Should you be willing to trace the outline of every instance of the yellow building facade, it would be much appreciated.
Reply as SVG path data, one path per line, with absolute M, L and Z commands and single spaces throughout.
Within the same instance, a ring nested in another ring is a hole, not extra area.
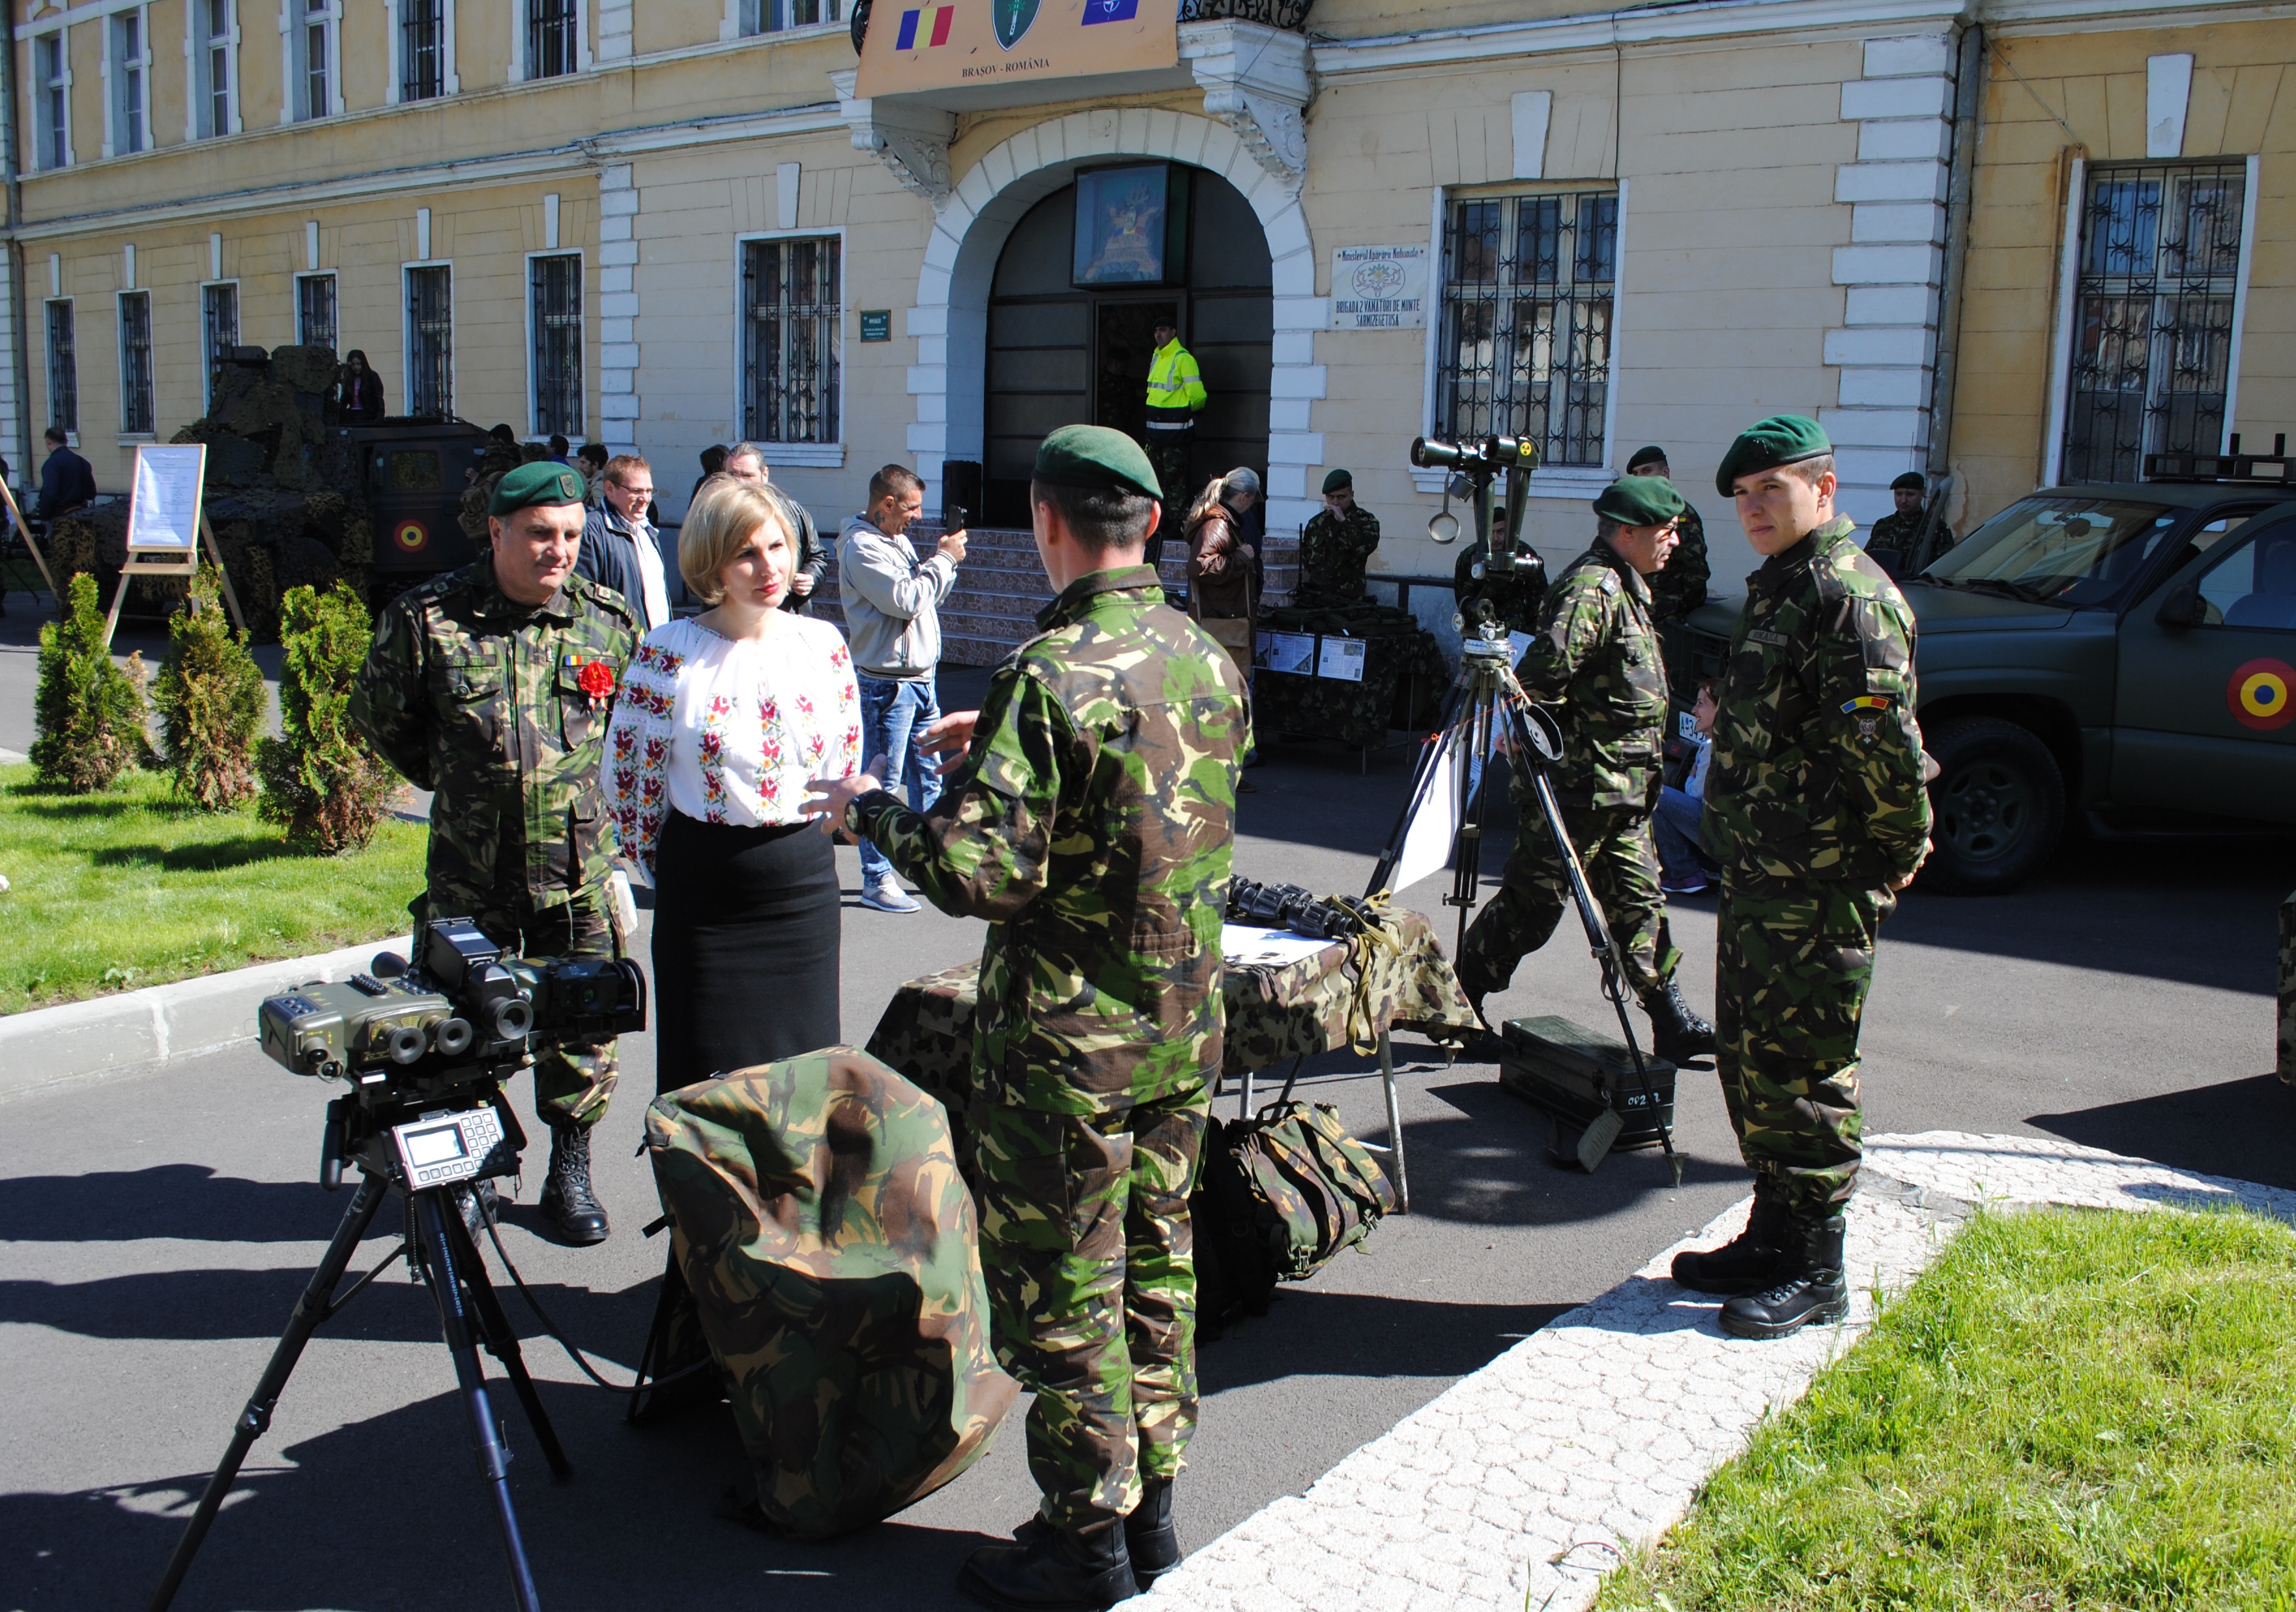
M 1314 512 L 1325 470 L 1344 465 L 1389 533 L 1374 570 L 1447 576 L 1454 553 L 1420 536 L 1445 488 L 1405 460 L 1414 435 L 1509 430 L 1542 442 L 1530 536 L 1557 563 L 1592 532 L 1587 503 L 1642 444 L 1660 444 L 1706 522 L 1724 590 L 1753 563 L 1711 469 L 1736 429 L 1774 411 L 1816 414 L 1835 436 L 1849 512 L 1871 522 L 1906 469 L 1954 475 L 1950 511 L 1961 530 L 2071 465 L 2288 429 L 2296 278 L 2281 77 L 2296 55 L 2296 24 L 2273 4 L 2132 4 L 2115 0 L 1722 0 L 1611 12 L 1560 0 L 1480 0 L 1434 12 L 1388 0 L 1136 0 L 1139 15 L 1178 14 L 1168 68 L 859 97 L 850 26 L 832 0 L 20 0 L 13 25 L 14 186 L 0 428 L 26 481 L 45 424 L 65 423 L 106 489 L 120 486 L 134 448 L 199 415 L 217 347 L 317 340 L 366 354 L 395 415 L 413 408 L 646 453 L 673 517 L 707 446 L 754 437 L 826 527 L 860 503 L 868 471 L 900 460 L 980 515 L 1009 522 L 1028 446 L 1051 424 L 1136 408 L 1141 321 L 1174 308 L 1216 393 L 1191 480 L 1244 462 L 1265 473 L 1277 542 Z M 2178 290 L 2154 228 L 2149 278 L 2082 274 L 2087 232 L 2197 185 L 2234 212 L 2233 268 Z M 1159 283 L 1086 284 L 1076 246 L 1100 176 L 1150 170 L 1184 233 Z M 2156 339 L 2101 381 L 2096 310 L 2149 299 Z M 931 29 L 935 4 L 881 0 L 873 27 Z M 1077 27 L 1081 0 L 1044 0 L 1035 28 Z

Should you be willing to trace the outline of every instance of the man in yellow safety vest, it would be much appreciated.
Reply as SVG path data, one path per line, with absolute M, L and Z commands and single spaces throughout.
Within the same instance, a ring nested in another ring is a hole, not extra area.
M 1191 448 L 1198 417 L 1208 399 L 1195 357 L 1180 343 L 1176 322 L 1163 318 L 1152 328 L 1155 347 L 1147 380 L 1144 443 L 1160 483 L 1168 491 L 1165 519 L 1148 544 L 1147 562 L 1155 564 L 1168 530 L 1177 526 L 1178 514 L 1185 511 L 1195 489 L 1191 472 Z

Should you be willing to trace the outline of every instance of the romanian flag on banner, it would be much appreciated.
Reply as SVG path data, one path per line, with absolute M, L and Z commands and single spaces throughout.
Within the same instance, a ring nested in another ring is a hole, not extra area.
M 931 46 L 939 46 L 948 43 L 956 8 L 952 4 L 918 10 L 906 10 L 902 14 L 896 45 L 897 49 L 904 51 L 914 48 L 920 42 L 918 37 L 923 19 L 930 13 L 931 19 L 929 37 L 923 42 Z
M 1138 0 L 1085 0 L 1082 25 L 1136 20 L 1137 13 Z

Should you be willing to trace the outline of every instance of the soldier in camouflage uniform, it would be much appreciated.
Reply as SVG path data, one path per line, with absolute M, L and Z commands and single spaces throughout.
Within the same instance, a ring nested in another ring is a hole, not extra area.
M 825 827 L 872 838 L 921 893 L 946 912 L 988 917 L 971 1068 L 981 1246 L 998 1357 L 1037 1395 L 1028 1427 L 1029 1463 L 1044 1501 L 1015 1545 L 974 1551 L 958 1582 L 972 1597 L 999 1608 L 1108 1607 L 1179 1560 L 1170 1494 L 1196 1415 L 1193 1238 L 1185 1205 L 1209 1112 L 1206 1082 L 1223 1057 L 1220 930 L 1230 871 L 1239 758 L 1249 743 L 1243 692 L 1235 667 L 1214 640 L 1167 604 L 1142 549 L 1159 516 L 1159 484 L 1144 453 L 1119 432 L 1078 425 L 1053 432 L 1039 448 L 1030 491 L 1037 544 L 1057 597 L 1037 617 L 1042 631 L 999 665 L 982 711 L 935 724 L 936 745 L 969 750 L 930 818 L 911 812 L 869 776 L 815 785 Z
M 1323 481 L 1324 509 L 1308 521 L 1302 534 L 1300 550 L 1301 582 L 1294 603 L 1312 606 L 1348 606 L 1360 604 L 1366 596 L 1365 567 L 1381 539 L 1379 518 L 1355 504 L 1350 471 L 1333 468 Z
M 1682 621 L 1705 601 L 1711 572 L 1702 517 L 1685 498 L 1682 514 L 1677 522 L 1679 543 L 1665 569 L 1649 579 L 1653 617 L 1661 629 Z M 1652 444 L 1638 449 L 1628 465 L 1627 475 L 1656 477 L 1672 481 L 1665 448 Z
M 1687 1008 L 1674 977 L 1680 956 L 1670 942 L 1649 823 L 1659 796 L 1668 686 L 1651 609 L 1648 577 L 1663 572 L 1674 547 L 1674 522 L 1685 505 L 1669 481 L 1631 476 L 1611 485 L 1593 505 L 1601 526 L 1593 546 L 1562 573 L 1548 601 L 1546 621 L 1521 660 L 1518 676 L 1528 692 L 1559 703 L 1565 753 L 1549 777 L 1591 889 L 1625 958 L 1626 981 L 1652 1018 L 1657 1053 L 1676 1063 L 1714 1050 L 1714 1030 Z M 1459 982 L 1480 1014 L 1485 996 L 1505 988 L 1522 956 L 1545 945 L 1571 899 L 1564 861 L 1542 818 L 1529 777 L 1518 768 L 1512 790 L 1522 817 L 1498 892 L 1469 929 L 1458 962 Z
M 1718 1065 L 1728 1113 L 1757 1181 L 1747 1230 L 1724 1247 L 1679 1255 L 1674 1279 L 1697 1290 L 1729 1295 L 1721 1325 L 1737 1336 L 1774 1337 L 1847 1312 L 1842 1226 L 1861 1156 L 1857 1038 L 1879 927 L 1927 853 L 1931 818 L 1915 704 L 1913 614 L 1888 577 L 1852 542 L 1853 523 L 1835 512 L 1831 444 L 1815 421 L 1784 415 L 1761 422 L 1737 438 L 1718 471 L 1717 489 L 1733 496 L 1751 546 L 1765 556 L 1730 646 L 1719 691 L 1704 819 L 1704 842 L 1724 868 L 1718 935 Z
M 1951 549 L 1958 540 L 1950 525 L 1940 518 L 1934 526 L 1927 549 L 1917 553 L 1924 518 L 1923 506 L 1927 494 L 1926 480 L 1920 473 L 1907 471 L 1890 483 L 1896 510 L 1874 523 L 1865 547 L 1870 552 L 1893 553 L 1899 556 L 1897 568 L 1900 575 L 1909 574 Z
M 1532 633 L 1538 629 L 1548 586 L 1543 560 L 1529 545 L 1518 542 L 1513 547 L 1514 565 L 1507 573 L 1490 574 L 1487 563 L 1489 547 L 1480 538 L 1461 555 L 1455 566 L 1455 596 L 1468 632 L 1485 619 L 1497 621 L 1510 632 Z M 1505 506 L 1494 510 L 1491 522 L 1494 540 L 1506 540 Z
M 432 917 L 470 917 L 496 944 L 528 955 L 603 958 L 619 955 L 609 894 L 611 831 L 597 787 L 603 736 L 622 665 L 636 645 L 637 625 L 621 596 L 572 574 L 585 516 L 583 478 L 564 465 L 539 461 L 502 475 L 488 504 L 489 551 L 473 563 L 405 594 L 384 611 L 352 696 L 351 716 L 381 755 L 417 786 L 434 791 L 426 890 L 410 904 L 418 927 Z M 610 1228 L 589 1182 L 588 1131 L 604 1114 L 618 1073 L 614 1042 L 567 1042 L 540 1055 L 535 1065 L 536 1108 L 554 1136 L 541 1206 L 562 1238 L 582 1245 L 604 1241 Z

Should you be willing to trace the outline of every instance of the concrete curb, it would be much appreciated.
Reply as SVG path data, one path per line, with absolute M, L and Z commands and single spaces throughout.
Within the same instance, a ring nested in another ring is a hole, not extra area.
M 263 998 L 314 979 L 338 982 L 365 967 L 377 950 L 391 946 L 394 937 L 386 936 L 364 944 L 0 1017 L 0 1104 L 77 1082 L 152 1072 L 168 1059 L 219 1050 L 254 1040 L 256 1004 Z M 404 933 L 394 938 L 403 949 Z

